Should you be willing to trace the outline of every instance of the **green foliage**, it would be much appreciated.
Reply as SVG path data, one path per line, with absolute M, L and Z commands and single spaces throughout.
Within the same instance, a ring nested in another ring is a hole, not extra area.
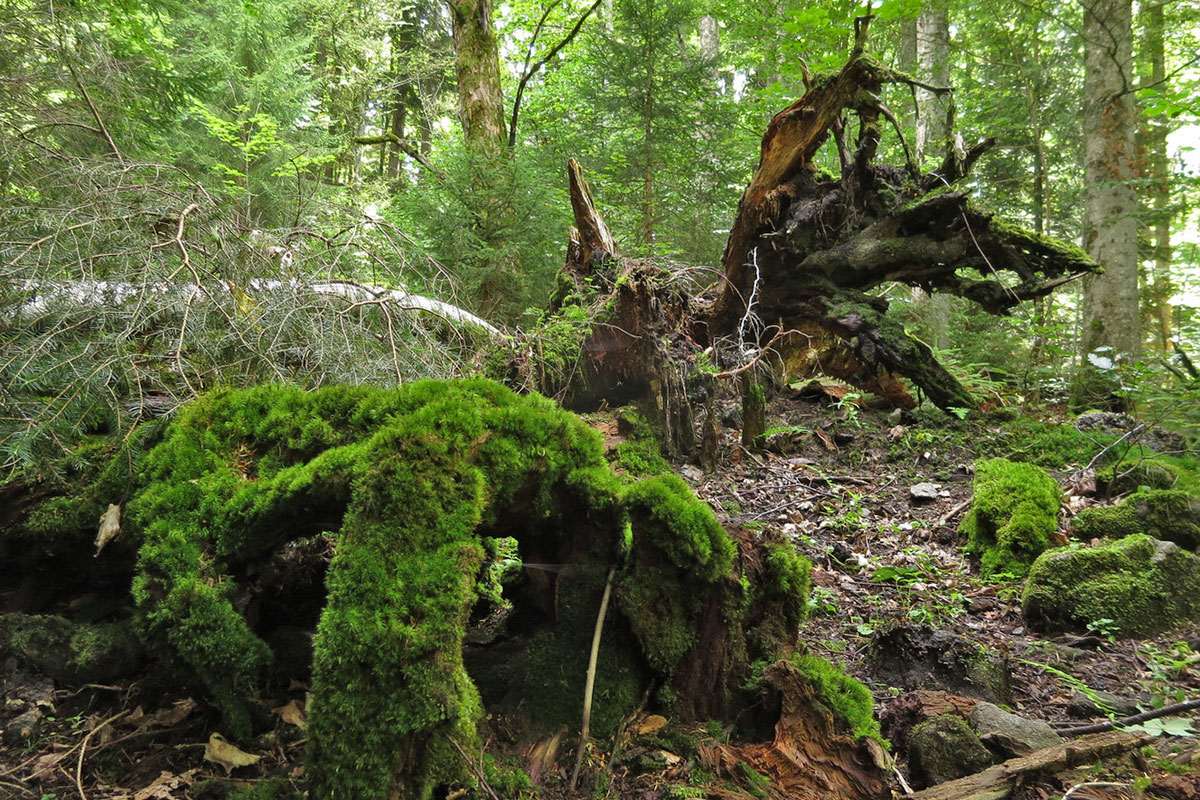
M 1143 534 L 1135 534 L 1114 542 L 1091 548 L 1069 547 L 1047 551 L 1031 566 L 1022 599 L 1024 614 L 1030 625 L 1042 630 L 1083 630 L 1090 623 L 1103 619 L 1113 620 L 1114 633 L 1125 638 L 1152 635 L 1200 618 L 1200 558 L 1171 543 L 1158 542 Z
M 988 459 L 976 462 L 972 503 L 960 526 L 960 532 L 967 536 L 967 551 L 980 557 L 983 576 L 992 577 L 1002 574 L 1023 575 L 1031 562 L 1049 546 L 1051 538 L 1057 530 L 1057 516 L 1061 502 L 1061 491 L 1053 478 L 1038 466 L 1001 459 Z

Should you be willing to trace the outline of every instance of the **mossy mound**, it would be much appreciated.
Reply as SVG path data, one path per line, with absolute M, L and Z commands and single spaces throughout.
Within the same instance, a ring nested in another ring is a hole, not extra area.
M 418 382 L 398 390 L 332 387 L 308 393 L 286 385 L 214 391 L 183 408 L 139 469 L 144 483 L 128 505 L 128 519 L 144 536 L 134 590 L 148 640 L 165 645 L 203 681 L 235 737 L 249 730 L 247 705 L 272 654 L 234 605 L 246 588 L 248 568 L 286 542 L 326 531 L 338 532 L 315 642 L 308 773 L 315 796 L 325 798 L 428 797 L 438 785 L 473 783 L 461 754 L 480 751 L 475 726 L 484 713 L 479 691 L 462 663 L 465 632 L 477 602 L 496 603 L 485 544 L 511 536 L 530 561 L 566 562 L 595 579 L 580 581 L 574 599 L 557 606 L 564 583 L 547 583 L 547 614 L 577 633 L 589 633 L 604 573 L 615 567 L 617 618 L 632 637 L 632 662 L 614 632 L 611 674 L 623 680 L 598 686 L 596 696 L 613 700 L 597 720 L 615 719 L 635 703 L 647 670 L 666 687 L 679 660 L 697 648 L 706 597 L 734 598 L 720 606 L 722 622 L 735 630 L 753 601 L 733 574 L 736 546 L 708 508 L 676 477 L 663 475 L 635 482 L 616 476 L 605 460 L 600 436 L 578 418 L 540 396 L 519 396 L 492 381 Z M 583 648 L 562 638 L 543 649 L 545 664 L 564 666 L 563 647 L 578 657 Z M 796 574 L 780 584 L 790 591 L 804 591 Z M 805 597 L 791 597 L 786 605 L 802 609 Z
M 1131 463 L 1123 462 L 1107 466 L 1096 472 L 1096 482 L 1098 491 L 1104 496 L 1113 496 L 1135 491 L 1140 488 L 1161 489 L 1169 489 L 1178 481 L 1178 474 L 1172 466 L 1155 458 Z
M 1159 452 L 1145 445 L 1136 445 L 1124 452 L 1116 464 L 1098 471 L 1097 478 L 1098 487 L 1111 495 L 1134 490 L 1142 486 L 1153 488 L 1172 488 L 1200 495 L 1200 461 L 1183 445 L 1184 453 L 1179 454 Z M 1113 487 L 1106 486 L 1104 481 L 1107 475 L 1119 482 Z
M 1118 436 L 1102 431 L 1083 431 L 1068 423 L 1054 423 L 1023 416 L 1005 423 L 993 439 L 992 448 L 996 455 L 1055 469 L 1086 465 L 1107 446 L 1117 440 Z
M 1137 533 L 1147 535 L 1155 539 L 1170 541 L 1190 550 L 1200 549 L 1200 498 L 1180 490 L 1166 489 L 1143 489 L 1114 505 L 1089 507 L 1081 511 L 1072 521 L 1072 533 L 1080 539 L 1107 538 L 1119 538 Z
M 1074 546 L 1047 551 L 1031 567 L 1022 600 L 1024 615 L 1029 626 L 1044 631 L 1085 630 L 1088 624 L 1101 620 L 1111 620 L 1118 634 L 1124 637 L 1150 636 L 1200 618 L 1200 558 L 1173 543 L 1158 541 L 1142 534 L 1135 534 L 1105 545 L 1090 548 Z
M 911 730 L 907 742 L 910 774 L 916 787 L 927 787 L 976 773 L 985 769 L 993 763 L 994 759 L 991 753 L 964 719 L 954 714 L 942 714 L 920 723 Z
M 32 615 L 13 613 L 0 615 L 0 662 L 12 655 L 23 666 L 68 684 L 105 683 L 129 675 L 139 666 L 142 656 L 142 647 L 130 625 L 124 623 L 80 624 L 55 615 Z
M 967 536 L 967 551 L 980 558 L 982 574 L 987 578 L 1003 574 L 1022 576 L 1036 557 L 1050 546 L 1051 538 L 1057 530 L 1057 517 L 1061 502 L 1061 491 L 1055 480 L 1044 470 L 1032 464 L 1015 462 L 997 458 L 978 461 L 975 466 L 972 503 L 960 526 L 960 532 Z

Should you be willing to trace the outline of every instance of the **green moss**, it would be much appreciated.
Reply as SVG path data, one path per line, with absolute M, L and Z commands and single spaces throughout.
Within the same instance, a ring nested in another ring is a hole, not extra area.
M 1098 471 L 1097 480 L 1103 489 L 1102 479 L 1110 473 L 1120 482 L 1109 490 L 1109 495 L 1133 490 L 1141 486 L 1153 488 L 1173 488 L 1200 495 L 1200 460 L 1192 456 L 1160 453 L 1139 444 L 1122 453 L 1121 460 L 1110 470 Z
M 817 696 L 838 721 L 843 724 L 855 738 L 870 738 L 885 744 L 878 722 L 874 716 L 873 698 L 869 689 L 858 680 L 848 675 L 833 663 L 816 656 L 798 655 L 791 658 L 791 663 L 815 691 Z
M 923 721 L 913 727 L 908 736 L 908 745 L 910 769 L 917 785 L 930 786 L 976 773 L 985 769 L 994 762 L 991 753 L 964 719 L 954 714 L 942 714 Z
M 1112 620 L 1119 635 L 1130 637 L 1152 635 L 1200 618 L 1200 558 L 1169 542 L 1159 542 L 1141 534 L 1135 534 L 1105 545 L 1090 548 L 1070 547 L 1048 551 L 1038 558 L 1030 569 L 1022 600 L 1025 617 L 1031 626 L 1045 631 L 1084 630 L 1088 624 L 1103 619 Z
M 646 477 L 670 472 L 670 464 L 662 457 L 658 443 L 654 440 L 642 439 L 622 442 L 615 449 L 615 464 L 627 473 L 635 477 Z
M 741 773 L 741 779 L 752 797 L 765 799 L 770 797 L 771 779 L 757 771 L 746 762 L 740 760 L 738 767 Z
M 793 545 L 787 542 L 776 542 L 765 545 L 764 578 L 754 587 L 747 582 L 742 588 L 743 600 L 748 607 L 755 603 L 754 592 L 758 591 L 760 604 L 768 610 L 749 632 L 757 653 L 767 658 L 782 655 L 794 648 L 801 623 L 807 614 L 811 582 L 811 562 L 799 554 Z
M 1052 477 L 1035 465 L 999 459 L 987 459 L 976 463 L 972 504 L 960 526 L 960 532 L 967 536 L 967 551 L 980 558 L 982 575 L 989 577 L 1002 574 L 1023 575 L 1032 561 L 1049 546 L 1051 538 L 1057 530 L 1057 516 L 1061 503 L 1061 491 Z
M 1093 431 L 1080 431 L 1071 424 L 1058 424 L 1045 422 L 1027 417 L 1020 417 L 1003 425 L 991 440 L 990 447 L 996 455 L 1055 469 L 1086 465 L 1106 447 L 1116 440 L 1117 436 Z
M 793 546 L 787 543 L 775 543 L 767 547 L 766 563 L 768 575 L 767 584 L 769 596 L 783 600 L 787 605 L 790 613 L 794 615 L 797 621 L 804 616 L 807 606 L 811 585 L 812 564 L 808 559 L 800 555 Z
M 142 648 L 130 625 L 126 623 L 80 624 L 55 615 L 30 615 L 14 613 L 0 615 L 0 660 L 11 656 L 29 668 L 68 684 L 108 682 L 127 675 L 138 667 L 142 656 Z
M 1105 538 L 1118 538 L 1137 533 L 1144 534 L 1156 539 L 1170 541 L 1191 550 L 1200 549 L 1200 498 L 1179 490 L 1144 489 L 1114 505 L 1089 507 L 1081 511 L 1072 522 L 1072 532 L 1081 539 Z
M 1096 475 L 1097 488 L 1100 493 L 1107 496 L 1125 494 L 1143 487 L 1154 489 L 1169 489 L 1179 480 L 1176 470 L 1168 464 L 1152 458 L 1130 462 L 1125 460 L 1097 470 Z
M 285 800 L 297 795 L 285 778 L 271 778 L 254 783 L 249 786 L 243 786 L 235 788 L 227 794 L 227 800 Z
M 645 479 L 631 486 L 625 497 L 628 508 L 643 524 L 638 533 L 664 553 L 675 566 L 692 571 L 702 580 L 713 582 L 730 575 L 736 550 L 734 543 L 707 504 L 696 502 L 694 494 L 684 481 L 673 473 Z
M 35 505 L 21 525 L 14 526 L 0 534 L 35 540 L 45 552 L 69 552 L 88 546 L 95 535 L 98 522 L 109 503 L 124 503 L 131 487 L 138 483 L 138 470 L 145 453 L 162 434 L 163 421 L 155 420 L 140 425 L 124 437 L 92 437 L 64 456 L 61 483 L 51 488 L 64 492 Z M 123 520 L 121 542 L 136 545 L 141 535 L 139 527 Z
M 519 396 L 491 381 L 418 382 L 397 390 L 333 387 L 306 393 L 288 385 L 213 391 L 181 409 L 162 440 L 139 464 L 140 488 L 127 507 L 128 518 L 145 532 L 134 589 L 145 634 L 188 664 L 226 717 L 226 732 L 237 737 L 250 729 L 246 706 L 271 655 L 234 607 L 242 565 L 296 538 L 335 529 L 339 535 L 327 578 L 327 601 L 315 638 L 309 765 L 313 789 L 324 798 L 427 797 L 437 785 L 474 783 L 458 751 L 478 751 L 475 726 L 483 711 L 478 691 L 462 665 L 462 644 L 469 615 L 476 602 L 504 602 L 502 569 L 517 557 L 485 534 L 513 517 L 523 521 L 515 540 L 552 541 L 586 524 L 597 531 L 592 543 L 600 577 L 617 558 L 632 557 L 619 582 L 628 624 L 649 663 L 666 676 L 687 648 L 699 612 L 697 588 L 730 577 L 735 546 L 709 509 L 675 476 L 659 476 L 626 488 L 605 462 L 600 435 L 542 396 Z M 598 680 L 598 718 L 617 717 L 632 707 L 645 678 L 624 647 L 602 648 L 614 660 Z M 581 601 L 573 633 L 589 635 L 596 606 Z M 681 587 L 687 604 L 666 615 L 659 602 Z M 672 634 L 659 640 L 650 617 L 668 617 Z M 586 648 L 571 641 L 572 652 L 586 656 Z
M 498 759 L 486 754 L 484 761 L 484 770 L 487 783 L 504 800 L 523 800 L 537 796 L 532 780 L 521 764 L 519 759 Z

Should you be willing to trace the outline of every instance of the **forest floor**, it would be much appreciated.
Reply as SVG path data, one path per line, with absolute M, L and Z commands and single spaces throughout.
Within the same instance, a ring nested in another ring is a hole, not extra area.
M 790 391 L 770 402 L 766 450 L 753 453 L 739 446 L 737 405 L 724 406 L 720 467 L 709 474 L 690 464 L 677 469 L 732 530 L 783 533 L 814 563 L 811 613 L 800 634 L 803 648 L 837 662 L 871 688 L 882 717 L 907 687 L 894 686 L 872 660 L 872 646 L 886 630 L 913 629 L 919 639 L 935 629 L 987 647 L 1012 673 L 1005 705 L 1016 714 L 1062 727 L 1106 720 L 1097 700 L 1122 715 L 1200 695 L 1200 630 L 1184 630 L 1146 640 L 1116 640 L 1101 626 L 1087 634 L 1043 638 L 1027 630 L 1020 611 L 1020 583 L 985 582 L 963 548 L 957 526 L 971 496 L 973 461 L 1041 446 L 1036 427 L 998 417 L 966 422 L 933 415 L 888 414 L 826 396 Z M 133 682 L 58 691 L 50 681 L 18 673 L 9 665 L 0 670 L 5 706 L 0 715 L 10 729 L 21 710 L 39 706 L 46 711 L 35 735 L 27 739 L 7 735 L 0 743 L 0 798 L 140 800 L 225 797 L 231 785 L 269 789 L 303 773 L 305 687 L 295 683 L 274 697 L 274 730 L 257 740 L 252 764 L 244 753 L 211 736 L 213 716 L 178 687 L 157 686 L 152 671 Z M 1013 797 L 1047 799 L 1085 781 L 1115 784 L 1077 789 L 1073 800 L 1136 797 L 1150 785 L 1152 798 L 1200 798 L 1200 751 L 1185 724 L 1128 757 L 1027 783 Z M 607 760 L 611 781 L 593 797 L 667 798 L 704 796 L 679 789 L 687 783 L 688 758 L 663 751 L 661 741 L 639 748 L 636 734 L 627 735 L 621 758 Z M 1051 470 L 1066 493 L 1061 528 L 1065 533 L 1070 514 L 1095 501 L 1080 490 L 1087 485 L 1077 466 L 1062 464 Z

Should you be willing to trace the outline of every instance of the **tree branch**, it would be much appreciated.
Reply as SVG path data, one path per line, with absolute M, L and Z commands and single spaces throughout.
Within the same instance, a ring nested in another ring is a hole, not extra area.
M 367 135 L 355 136 L 352 140 L 354 144 L 366 145 L 393 144 L 403 151 L 436 177 L 444 182 L 448 179 L 447 174 L 435 166 L 415 147 L 410 143 L 400 138 L 394 133 L 390 132 L 378 135 Z
M 599 7 L 603 0 L 595 0 L 578 19 L 566 36 L 561 40 L 541 59 L 531 68 L 525 70 L 518 84 L 509 126 L 509 148 L 516 146 L 518 118 L 523 95 L 528 81 L 535 75 L 564 48 L 573 41 L 590 15 Z M 544 13 L 534 34 L 535 38 L 550 10 L 555 7 L 556 2 Z M 531 40 L 529 52 L 532 52 L 533 42 Z

